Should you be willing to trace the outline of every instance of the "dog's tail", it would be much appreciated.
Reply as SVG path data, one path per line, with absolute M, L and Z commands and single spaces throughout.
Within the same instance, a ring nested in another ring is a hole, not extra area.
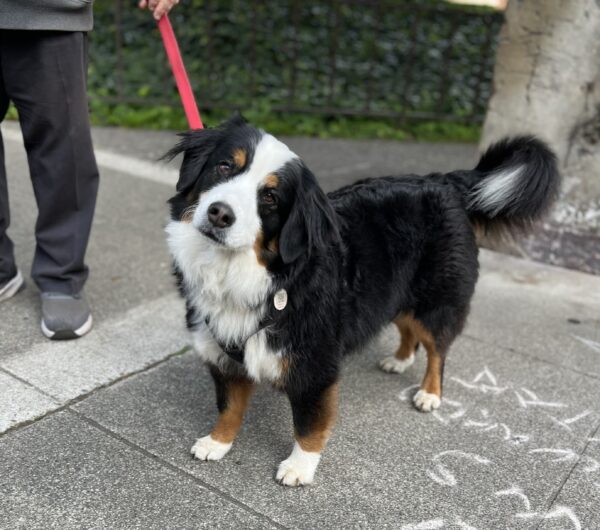
M 487 230 L 523 230 L 545 213 L 558 196 L 561 178 L 558 170 L 556 156 L 544 142 L 532 136 L 523 136 L 501 140 L 488 148 L 473 171 L 462 173 L 459 178 L 462 190 L 466 195 L 466 209 L 473 222 Z

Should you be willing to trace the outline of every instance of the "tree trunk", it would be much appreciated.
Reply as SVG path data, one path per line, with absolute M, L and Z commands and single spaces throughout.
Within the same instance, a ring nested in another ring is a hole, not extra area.
M 532 133 L 546 140 L 558 154 L 564 179 L 562 197 L 550 218 L 550 223 L 576 232 L 600 235 L 600 0 L 510 0 L 506 12 L 506 21 L 501 31 L 494 76 L 494 87 L 483 129 L 481 144 L 482 149 L 502 136 L 518 133 Z

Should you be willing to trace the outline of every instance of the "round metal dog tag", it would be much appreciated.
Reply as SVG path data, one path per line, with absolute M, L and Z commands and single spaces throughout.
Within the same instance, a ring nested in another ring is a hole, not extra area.
M 284 309 L 287 305 L 288 297 L 287 293 L 285 289 L 281 289 L 275 293 L 274 298 L 274 305 L 276 309 L 280 311 Z

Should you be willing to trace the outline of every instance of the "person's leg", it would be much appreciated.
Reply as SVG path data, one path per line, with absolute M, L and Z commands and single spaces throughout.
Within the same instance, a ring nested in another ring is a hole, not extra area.
M 10 224 L 10 213 L 8 199 L 8 193 L 7 182 L 4 159 L 4 149 L 1 132 L 0 133 L 0 289 L 17 275 L 17 271 L 14 259 L 13 246 L 12 242 L 8 236 L 7 231 Z M 2 64 L 2 35 L 0 31 L 0 123 L 3 121 L 9 106 L 9 99 L 4 87 Z
M 6 91 L 17 107 L 26 147 L 30 171 L 39 212 L 36 227 L 37 244 L 31 275 L 41 291 L 73 295 L 81 291 L 89 273 L 84 260 L 93 217 L 98 185 L 98 172 L 93 152 L 89 122 L 86 80 L 87 60 L 87 37 L 84 33 L 59 32 L 15 31 L 4 37 L 3 50 Z

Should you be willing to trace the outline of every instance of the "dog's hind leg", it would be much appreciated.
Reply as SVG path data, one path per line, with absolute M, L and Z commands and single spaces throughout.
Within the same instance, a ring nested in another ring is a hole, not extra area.
M 417 409 L 423 412 L 429 412 L 438 408 L 441 404 L 442 392 L 443 373 L 445 360 L 445 352 L 439 350 L 434 340 L 431 342 L 423 343 L 427 352 L 427 366 L 424 378 L 420 388 L 413 398 L 413 402 Z
M 394 320 L 394 324 L 398 327 L 401 337 L 401 343 L 395 355 L 386 357 L 380 361 L 379 365 L 382 370 L 389 373 L 402 373 L 414 363 L 415 353 L 418 344 L 418 340 L 406 317 L 402 316 Z
M 436 409 L 441 405 L 443 381 L 443 376 L 446 353 L 449 347 L 450 341 L 443 338 L 447 333 L 443 333 L 435 334 L 428 329 L 420 320 L 412 319 L 410 325 L 413 332 L 417 338 L 423 345 L 427 353 L 427 365 L 425 375 L 419 389 L 413 398 L 413 402 L 417 409 L 423 412 L 429 412 Z
M 296 442 L 292 452 L 288 458 L 280 463 L 276 476 L 278 482 L 287 486 L 301 486 L 311 483 L 323 450 L 328 440 L 335 421 L 337 410 L 337 382 L 316 391 L 314 388 L 300 393 L 288 393 L 292 409 Z
M 254 387 L 251 381 L 243 377 L 229 377 L 225 375 L 217 368 L 211 365 L 211 371 L 215 384 L 217 395 L 217 404 L 219 412 L 218 419 L 210 435 L 198 439 L 190 451 L 197 458 L 203 460 L 221 460 L 229 451 L 235 438 L 238 433 Z

